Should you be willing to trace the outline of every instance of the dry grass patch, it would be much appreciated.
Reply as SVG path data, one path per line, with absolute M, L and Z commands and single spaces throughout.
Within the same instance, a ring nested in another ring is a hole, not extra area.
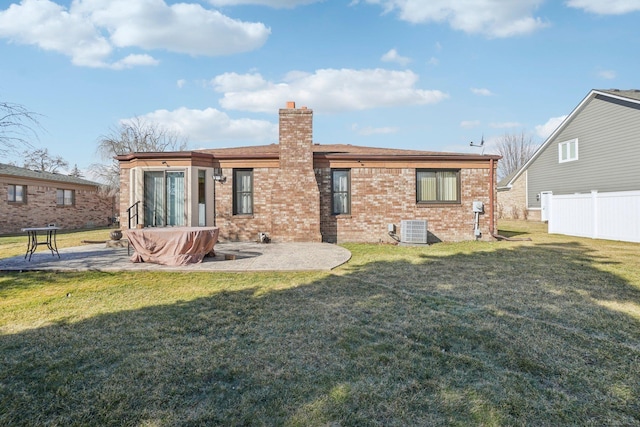
M 466 425 L 635 425 L 640 424 L 640 321 L 635 312 L 640 299 L 640 265 L 627 263 L 637 252 L 638 245 L 548 235 L 527 223 L 501 223 L 501 232 L 532 236 L 533 242 L 473 242 L 416 247 L 380 245 L 347 245 L 354 255 L 350 263 L 331 273 L 198 274 L 154 273 L 33 273 L 0 275 L 0 425 L 339 425 L 343 426 Z

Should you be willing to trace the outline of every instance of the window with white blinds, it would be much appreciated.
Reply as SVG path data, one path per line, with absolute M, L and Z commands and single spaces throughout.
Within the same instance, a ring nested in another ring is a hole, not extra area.
M 460 193 L 459 170 L 440 170 L 420 169 L 416 171 L 416 199 L 418 203 L 460 203 Z

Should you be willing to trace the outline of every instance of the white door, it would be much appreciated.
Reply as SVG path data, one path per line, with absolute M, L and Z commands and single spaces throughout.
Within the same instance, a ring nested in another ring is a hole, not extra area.
M 540 193 L 541 211 L 541 221 L 549 221 L 550 213 L 551 209 L 551 205 L 552 191 L 544 191 Z

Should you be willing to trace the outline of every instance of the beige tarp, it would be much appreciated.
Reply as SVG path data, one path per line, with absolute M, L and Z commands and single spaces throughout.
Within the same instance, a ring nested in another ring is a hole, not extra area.
M 125 230 L 128 239 L 135 251 L 131 258 L 131 262 L 147 262 L 175 266 L 201 262 L 206 254 L 213 254 L 214 246 L 217 241 L 219 231 L 218 227 L 175 227 L 157 228 L 130 229 Z

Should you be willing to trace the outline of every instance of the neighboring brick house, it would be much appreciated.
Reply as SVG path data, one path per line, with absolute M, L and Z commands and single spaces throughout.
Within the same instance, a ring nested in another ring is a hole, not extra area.
M 498 184 L 498 202 L 497 211 L 499 219 L 513 219 L 536 220 L 540 220 L 540 210 L 534 210 L 532 211 L 528 209 L 526 201 L 526 185 L 527 181 L 526 176 L 526 171 L 521 175 L 519 179 L 511 181 L 517 171 L 515 171 L 503 179 Z M 510 181 L 511 185 L 507 186 Z
M 394 242 L 401 236 L 403 220 L 427 220 L 429 242 L 471 240 L 476 238 L 473 202 L 483 202 L 485 211 L 478 215 L 478 229 L 484 239 L 491 239 L 496 227 L 496 173 L 499 156 L 443 153 L 409 150 L 364 147 L 340 144 L 322 145 L 313 143 L 312 110 L 288 102 L 287 108 L 279 110 L 279 144 L 184 152 L 134 153 L 119 156 L 121 175 L 120 211 L 123 227 L 127 228 L 127 209 L 137 204 L 140 216 L 132 223 L 147 226 L 219 226 L 221 240 L 255 241 L 260 233 L 266 233 L 273 241 Z M 395 229 L 396 235 L 390 236 L 389 229 Z
M 114 198 L 103 194 L 98 183 L 61 174 L 36 171 L 7 164 L 0 164 L 0 230 L 0 234 L 9 234 L 20 233 L 22 228 L 44 226 L 53 223 L 64 229 L 80 229 L 106 226 L 111 224 L 115 211 Z

